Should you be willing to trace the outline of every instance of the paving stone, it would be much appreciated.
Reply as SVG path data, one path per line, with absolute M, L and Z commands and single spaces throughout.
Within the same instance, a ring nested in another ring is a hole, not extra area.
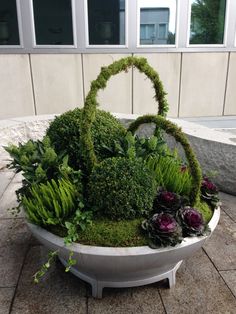
M 201 249 L 192 257 L 184 261 L 177 273 L 177 277 L 176 286 L 171 289 L 160 289 L 161 297 L 162 297 L 167 314 L 196 314 L 208 314 L 212 313 L 217 314 L 235 314 L 236 304 L 236 300 L 211 262 Z
M 234 222 L 236 222 L 236 197 L 225 193 L 220 192 L 222 193 L 219 193 L 220 199 L 222 203 L 222 209 L 231 217 Z
M 1 198 L 4 192 L 11 181 L 14 175 L 14 173 L 10 171 L 0 171 L 0 201 L 1 199 Z
M 116 314 L 124 313 L 128 314 L 139 313 L 159 314 L 165 313 L 157 287 L 152 285 L 140 287 L 133 288 L 129 288 L 117 289 L 105 288 L 103 292 L 103 299 L 99 300 L 95 299 L 91 297 L 88 300 L 88 314 L 109 314 L 118 313 Z
M 13 297 L 15 288 L 0 288 L 0 314 L 5 314 L 9 313 L 11 302 L 11 301 Z
M 86 284 L 71 274 L 65 273 L 64 268 L 59 262 L 52 266 L 46 275 L 42 279 L 39 284 L 35 285 L 33 282 L 33 276 L 40 268 L 47 259 L 47 251 L 41 246 L 36 246 L 31 248 L 27 255 L 27 256 L 17 289 L 11 314 L 12 313 L 23 314 L 41 313 L 44 314 L 74 314 L 87 313 L 86 300 Z
M 27 249 L 30 237 L 30 233 L 27 227 L 22 219 L 5 219 L 0 221 L 0 287 L 11 287 L 16 285 L 22 265 Z
M 234 270 L 224 271 L 220 271 L 220 273 L 223 278 L 230 289 L 236 298 L 236 269 Z
M 12 180 L 12 181 L 8 186 L 3 195 L 0 201 L 0 218 L 13 218 L 13 214 L 8 210 L 15 207 L 19 205 L 18 204 L 16 195 L 15 191 L 21 187 L 21 183 L 18 177 L 17 177 Z M 22 210 L 17 217 L 24 217 L 24 214 Z
M 221 214 L 220 222 L 207 243 L 203 246 L 206 252 L 218 270 L 232 270 L 236 268 L 236 224 L 230 217 L 225 214 L 222 209 Z

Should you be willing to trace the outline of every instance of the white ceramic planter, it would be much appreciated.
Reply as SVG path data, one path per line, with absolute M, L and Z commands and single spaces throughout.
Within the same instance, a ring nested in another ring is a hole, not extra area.
M 192 255 L 195 251 L 201 247 L 209 236 L 193 237 L 185 238 L 182 243 L 172 247 L 157 249 L 152 249 L 147 246 L 137 247 L 116 248 L 112 247 L 101 247 L 76 244 L 69 246 L 65 246 L 63 239 L 53 234 L 38 226 L 29 223 L 29 228 L 37 239 L 50 250 L 58 250 L 59 257 L 62 263 L 66 265 L 70 250 L 74 252 L 73 258 L 77 260 L 76 265 L 71 268 L 71 272 L 78 277 L 92 285 L 92 293 L 93 297 L 102 298 L 102 291 L 104 287 L 128 287 L 144 285 L 159 281 L 166 278 L 169 280 L 169 287 L 175 286 L 175 276 L 177 270 L 181 264 L 182 260 Z M 209 224 L 212 233 L 217 225 L 220 217 L 220 207 L 214 211 L 214 214 Z

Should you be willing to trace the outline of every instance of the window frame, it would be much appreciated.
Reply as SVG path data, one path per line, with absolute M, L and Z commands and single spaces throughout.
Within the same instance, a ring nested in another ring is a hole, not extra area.
M 117 49 L 128 48 L 128 42 L 129 44 L 128 35 L 128 18 L 129 14 L 128 11 L 128 4 L 129 0 L 125 0 L 125 44 L 119 45 L 100 45 L 102 44 L 97 45 L 93 44 L 89 44 L 89 27 L 88 8 L 88 0 L 84 0 L 84 7 L 85 25 L 85 48 L 88 49 L 104 48 L 105 49 Z
M 187 32 L 187 36 L 186 43 L 187 41 L 186 47 L 189 48 L 226 48 L 227 46 L 227 41 L 228 29 L 229 19 L 228 21 L 229 15 L 229 6 L 230 0 L 226 0 L 225 16 L 224 27 L 224 32 L 223 43 L 221 44 L 190 44 L 190 40 L 191 24 L 191 8 L 192 4 L 191 1 L 193 0 L 188 0 L 188 17 Z
M 17 21 L 18 29 L 19 39 L 19 43 L 17 46 L 16 44 L 12 45 L 0 45 L 0 49 L 15 49 L 24 48 L 23 43 L 23 37 L 22 20 L 22 16 L 21 11 L 20 0 L 15 0 L 16 4 L 16 9 Z
M 30 14 L 31 23 L 32 39 L 31 37 L 32 43 L 32 48 L 35 49 L 58 49 L 58 48 L 62 49 L 73 48 L 77 48 L 77 39 L 76 20 L 76 15 L 75 4 L 75 0 L 70 0 L 71 2 L 72 30 L 73 45 L 50 45 L 46 44 L 41 45 L 37 44 L 36 39 L 35 21 L 34 16 L 34 11 L 33 0 L 29 0 Z
M 178 46 L 178 41 L 179 23 L 179 10 L 180 2 L 179 0 L 175 0 L 176 2 L 176 9 L 175 28 L 175 44 L 156 44 L 152 45 L 146 44 L 140 44 L 140 29 L 141 21 L 140 14 L 141 8 L 149 8 L 147 7 L 142 7 L 139 0 L 135 0 L 137 1 L 137 23 L 136 27 L 137 31 L 137 39 L 136 48 L 143 48 L 141 49 L 148 48 L 159 48 L 157 49 L 166 48 L 177 48 Z

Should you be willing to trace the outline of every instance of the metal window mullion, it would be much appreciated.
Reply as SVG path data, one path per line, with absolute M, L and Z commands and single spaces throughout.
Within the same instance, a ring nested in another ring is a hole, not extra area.
M 229 1 L 227 11 L 229 11 L 225 13 L 228 13 L 228 20 L 227 31 L 226 35 L 225 42 L 227 48 L 232 48 L 236 46 L 236 13 L 235 15 L 236 9 L 236 1 L 234 0 L 227 0 Z
M 185 48 L 187 47 L 189 32 L 189 9 L 188 11 L 189 5 L 189 1 L 191 0 L 180 0 L 178 1 L 177 20 L 176 39 L 176 44 L 177 48 Z

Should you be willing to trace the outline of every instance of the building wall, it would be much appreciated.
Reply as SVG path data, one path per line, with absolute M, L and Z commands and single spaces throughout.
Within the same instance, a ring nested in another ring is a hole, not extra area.
M 0 54 L 0 75 L 1 79 L 0 90 L 0 119 L 22 116 L 42 114 L 59 113 L 78 107 L 82 107 L 91 82 L 98 74 L 101 66 L 107 65 L 120 58 L 129 55 L 119 54 L 18 54 Z M 148 53 L 136 56 L 146 57 L 148 61 L 158 72 L 168 93 L 167 97 L 170 109 L 168 116 L 175 117 L 218 116 L 225 115 L 236 115 L 236 91 L 235 87 L 236 71 L 236 52 L 192 53 L 182 52 L 172 53 Z M 114 112 L 129 113 L 157 113 L 157 105 L 154 100 L 154 91 L 149 80 L 139 73 L 135 68 L 126 73 L 122 73 L 112 77 L 104 91 L 99 92 L 98 98 L 101 108 Z

